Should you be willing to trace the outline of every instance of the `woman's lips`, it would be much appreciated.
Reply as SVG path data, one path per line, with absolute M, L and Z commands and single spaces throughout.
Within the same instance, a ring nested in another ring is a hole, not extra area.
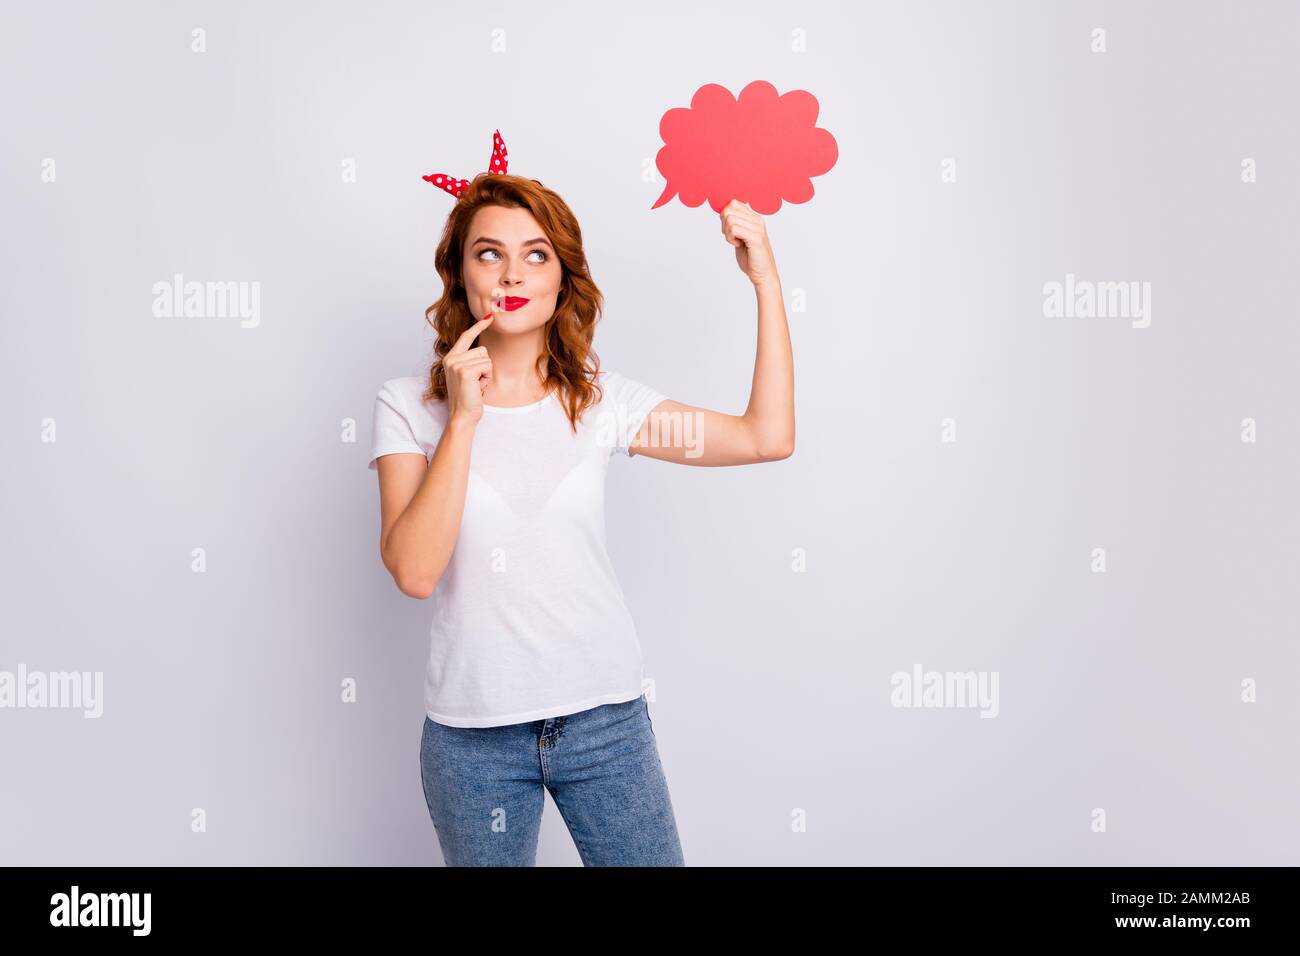
M 503 299 L 503 304 L 506 311 L 513 311 L 527 304 L 529 300 L 526 298 L 508 296 Z

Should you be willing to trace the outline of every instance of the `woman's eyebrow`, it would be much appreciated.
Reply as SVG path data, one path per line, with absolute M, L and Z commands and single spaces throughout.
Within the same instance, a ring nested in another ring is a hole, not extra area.
M 505 244 L 499 240 L 488 237 L 480 237 L 471 244 L 471 247 L 480 243 L 485 243 L 500 246 L 504 248 Z M 521 248 L 540 243 L 549 246 L 551 245 L 545 238 L 539 237 L 525 241 L 521 244 Z

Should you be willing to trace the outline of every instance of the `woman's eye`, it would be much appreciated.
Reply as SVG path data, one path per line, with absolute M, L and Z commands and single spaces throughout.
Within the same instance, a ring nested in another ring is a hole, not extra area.
M 531 255 L 535 254 L 542 257 L 541 262 L 548 261 L 549 257 L 546 253 L 541 250 L 533 250 L 528 254 Z M 480 259 L 489 252 L 499 257 L 499 251 L 490 248 L 483 250 L 479 257 Z

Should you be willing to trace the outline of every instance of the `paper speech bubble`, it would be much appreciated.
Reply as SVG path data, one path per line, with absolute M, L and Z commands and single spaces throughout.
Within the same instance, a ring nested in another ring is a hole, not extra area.
M 780 96 L 773 84 L 760 80 L 749 83 L 736 99 L 725 87 L 711 83 L 697 89 L 689 107 L 667 110 L 660 122 L 660 134 L 665 144 L 658 152 L 655 163 L 668 184 L 652 210 L 679 196 L 684 205 L 694 208 L 707 200 L 715 212 L 720 212 L 733 198 L 748 203 L 754 211 L 764 215 L 775 213 L 784 201 L 797 204 L 806 202 L 815 194 L 810 178 L 830 171 L 838 157 L 838 147 L 830 131 L 815 126 L 819 108 L 818 100 L 806 90 L 793 90 Z

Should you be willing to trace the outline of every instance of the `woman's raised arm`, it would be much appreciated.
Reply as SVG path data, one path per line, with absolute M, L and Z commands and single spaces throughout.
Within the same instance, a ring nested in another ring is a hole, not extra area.
M 646 418 L 629 452 L 670 462 L 701 466 L 735 465 L 784 459 L 793 454 L 795 443 L 793 356 L 781 286 L 763 217 L 735 199 L 720 212 L 722 235 L 735 249 L 737 264 L 754 285 L 757 301 L 757 340 L 754 372 L 748 405 L 743 415 L 731 415 L 670 400 L 661 401 Z

